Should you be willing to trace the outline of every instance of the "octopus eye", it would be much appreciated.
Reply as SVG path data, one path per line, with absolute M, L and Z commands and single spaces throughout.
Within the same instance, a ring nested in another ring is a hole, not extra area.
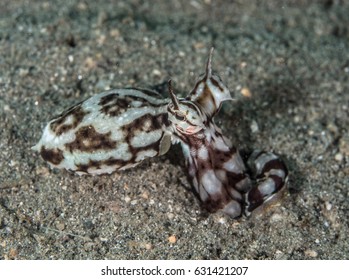
M 176 114 L 175 116 L 177 120 L 182 121 L 184 121 L 186 119 L 184 115 L 180 114 Z

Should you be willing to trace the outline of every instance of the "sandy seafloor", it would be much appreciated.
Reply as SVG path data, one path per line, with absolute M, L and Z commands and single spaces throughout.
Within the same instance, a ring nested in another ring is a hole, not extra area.
M 0 259 L 349 259 L 349 217 L 348 212 L 349 178 L 349 2 L 333 0 L 314 1 L 107 1 L 37 1 L 2 0 L 0 6 L 0 117 Z M 52 170 L 31 148 L 39 139 L 43 128 L 49 119 L 71 105 L 106 89 L 134 86 L 151 88 L 172 78 L 176 92 L 183 96 L 191 90 L 198 75 L 204 72 L 204 64 L 211 46 L 215 47 L 213 66 L 230 89 L 236 101 L 226 103 L 216 119 L 217 123 L 239 149 L 261 148 L 278 152 L 285 160 L 290 170 L 288 194 L 278 204 L 261 214 L 249 219 L 232 220 L 220 214 L 209 214 L 203 210 L 190 188 L 180 147 L 173 147 L 167 155 L 149 160 L 129 171 L 94 177 L 80 177 L 66 171 Z

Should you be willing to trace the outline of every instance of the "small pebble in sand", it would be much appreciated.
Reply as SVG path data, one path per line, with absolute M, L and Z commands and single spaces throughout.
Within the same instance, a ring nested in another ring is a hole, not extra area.
M 175 235 L 171 235 L 171 237 L 170 235 L 168 239 L 169 243 L 173 244 L 176 243 L 177 239 Z
M 343 159 L 343 155 L 341 153 L 337 153 L 335 156 L 335 160 L 339 162 L 341 162 Z
M 306 249 L 308 250 L 305 250 L 304 254 L 306 255 L 304 256 L 315 258 L 318 256 L 318 253 L 315 251 L 311 249 Z
M 243 87 L 240 92 L 241 92 L 241 93 L 244 97 L 251 98 L 252 96 L 252 94 L 250 90 L 248 89 L 250 88 L 244 87 Z

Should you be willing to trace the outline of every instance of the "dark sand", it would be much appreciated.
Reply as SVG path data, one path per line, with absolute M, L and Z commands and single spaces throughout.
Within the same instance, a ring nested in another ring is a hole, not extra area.
M 349 259 L 348 223 L 349 167 L 349 28 L 349 6 L 348 1 L 293 1 L 265 1 L 261 6 L 252 1 L 190 1 L 108 1 L 80 1 L 36 1 L 2 0 L 0 6 L 0 227 L 0 259 Z M 71 105 L 105 89 L 131 86 L 148 87 L 173 79 L 175 90 L 183 95 L 191 90 L 198 75 L 204 71 L 204 64 L 211 46 L 215 47 L 213 66 L 231 90 L 237 102 L 227 102 L 215 121 L 239 149 L 261 148 L 276 151 L 284 157 L 290 170 L 289 193 L 277 206 L 252 219 L 231 220 L 219 214 L 209 214 L 202 210 L 190 187 L 179 147 L 173 147 L 168 155 L 147 161 L 135 169 L 106 176 L 82 177 L 58 170 L 53 170 L 30 148 L 39 140 L 43 128 L 49 119 Z

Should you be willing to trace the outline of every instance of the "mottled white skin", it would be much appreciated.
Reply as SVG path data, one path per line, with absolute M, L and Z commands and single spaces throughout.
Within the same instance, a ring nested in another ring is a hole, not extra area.
M 173 134 L 176 140 L 180 142 L 187 162 L 189 175 L 196 191 L 207 210 L 211 212 L 221 211 L 233 218 L 239 217 L 244 211 L 247 215 L 252 211 L 268 200 L 285 185 L 287 174 L 287 169 L 281 160 L 274 153 L 256 152 L 251 155 L 248 168 L 254 168 L 253 176 L 258 182 L 253 185 L 243 161 L 239 153 L 222 134 L 219 128 L 214 123 L 213 118 L 220 108 L 223 101 L 231 100 L 230 92 L 217 75 L 212 74 L 211 65 L 212 50 L 207 64 L 205 75 L 199 79 L 194 88 L 186 99 L 177 99 L 170 84 L 169 89 L 172 102 L 168 105 L 169 118 Z
M 33 149 L 39 151 L 42 157 L 53 167 L 62 168 L 81 174 L 104 174 L 133 167 L 147 158 L 165 154 L 173 143 L 180 142 L 187 162 L 189 176 L 200 199 L 207 210 L 212 212 L 221 211 L 233 218 L 240 216 L 243 212 L 249 213 L 273 197 L 275 193 L 285 186 L 287 179 L 287 168 L 276 154 L 257 151 L 251 155 L 246 165 L 237 151 L 214 123 L 213 118 L 219 112 L 222 102 L 232 99 L 229 91 L 220 78 L 212 73 L 211 66 L 212 48 L 206 67 L 206 71 L 186 98 L 177 99 L 170 84 L 169 88 L 171 100 L 162 98 L 155 92 L 139 89 L 125 89 L 113 90 L 96 95 L 70 108 L 48 123 L 39 142 Z M 252 173 L 252 181 L 248 175 Z
M 171 143 L 171 137 L 168 131 L 167 110 L 168 99 L 163 99 L 156 93 L 139 89 L 120 89 L 106 92 L 96 95 L 76 105 L 49 122 L 44 129 L 41 139 L 33 149 L 41 152 L 42 157 L 49 162 L 52 167 L 63 168 L 81 174 L 87 173 L 92 174 L 102 174 L 130 168 L 138 164 L 146 158 L 164 154 L 169 150 Z
M 238 152 L 233 148 L 231 148 L 218 131 L 217 127 L 211 122 L 209 127 L 189 136 L 187 135 L 177 135 L 180 142 L 187 162 L 189 175 L 192 179 L 192 183 L 204 206 L 208 211 L 213 212 L 220 210 L 227 214 L 233 218 L 240 216 L 243 210 L 244 196 L 251 188 L 251 183 L 249 178 L 246 173 L 246 168 Z

